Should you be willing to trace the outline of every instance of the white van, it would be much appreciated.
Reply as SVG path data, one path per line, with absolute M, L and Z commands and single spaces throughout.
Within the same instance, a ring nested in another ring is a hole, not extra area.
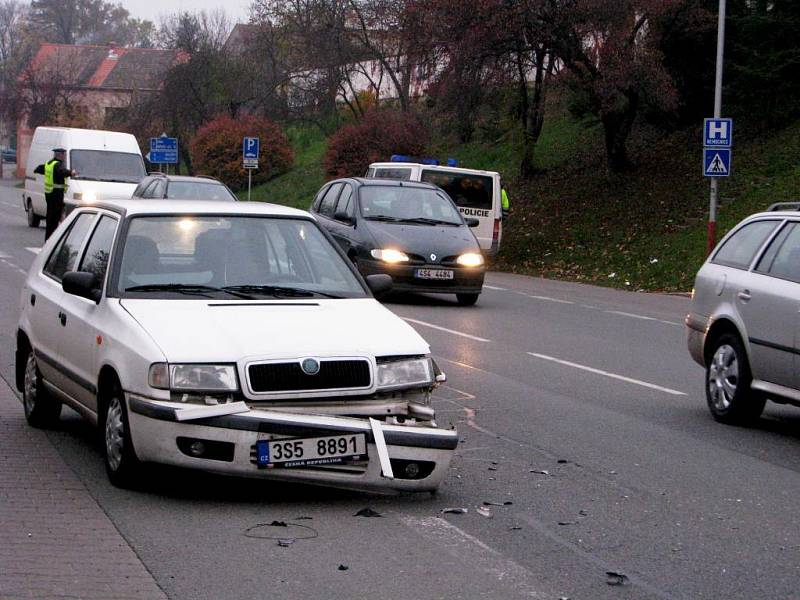
M 473 231 L 483 252 L 490 256 L 495 256 L 499 250 L 502 234 L 501 180 L 497 172 L 401 161 L 371 163 L 365 177 L 428 182 L 442 188 L 453 200 L 464 217 L 478 218 L 479 224 Z
M 108 131 L 53 127 L 37 127 L 34 133 L 26 164 L 23 206 L 26 211 L 29 226 L 38 227 L 40 219 L 46 217 L 46 204 L 44 194 L 44 176 L 33 172 L 36 167 L 52 159 L 54 148 L 64 148 L 67 154 L 66 167 L 76 171 L 77 175 L 67 180 L 68 186 L 64 199 L 66 211 L 81 203 L 91 203 L 97 200 L 130 198 L 139 181 L 147 175 L 140 149 L 135 137 L 131 134 Z

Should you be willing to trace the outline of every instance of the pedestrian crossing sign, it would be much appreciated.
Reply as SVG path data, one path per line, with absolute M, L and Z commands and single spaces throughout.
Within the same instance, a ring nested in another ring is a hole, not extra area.
M 719 148 L 704 148 L 704 176 L 709 177 L 729 177 L 731 168 L 731 150 Z

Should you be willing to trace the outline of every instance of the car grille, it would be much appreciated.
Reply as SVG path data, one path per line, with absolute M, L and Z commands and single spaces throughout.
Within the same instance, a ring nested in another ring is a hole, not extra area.
M 248 374 L 251 390 L 256 393 L 261 393 L 295 391 L 307 391 L 341 389 L 368 388 L 371 383 L 370 365 L 367 360 L 338 360 L 320 361 L 320 371 L 314 375 L 309 375 L 304 372 L 298 362 L 253 364 L 248 367 Z

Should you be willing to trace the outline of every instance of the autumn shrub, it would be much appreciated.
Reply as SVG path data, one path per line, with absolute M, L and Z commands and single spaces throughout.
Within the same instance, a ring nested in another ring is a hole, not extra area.
M 371 110 L 360 121 L 346 125 L 337 131 L 329 140 L 324 162 L 326 174 L 332 177 L 362 176 L 371 162 L 388 160 L 392 154 L 420 155 L 424 153 L 427 145 L 427 131 L 418 118 L 411 114 L 392 110 Z
M 260 137 L 260 152 L 258 169 L 253 170 L 253 184 L 263 183 L 272 178 L 289 170 L 293 163 L 294 158 L 291 146 L 286 136 L 278 125 L 264 118 L 253 116 L 245 116 L 234 119 L 226 115 L 221 115 L 199 128 L 189 147 L 193 168 L 196 173 L 216 177 L 235 190 L 242 189 L 247 186 L 248 177 L 247 170 L 243 168 L 242 155 L 243 137 Z

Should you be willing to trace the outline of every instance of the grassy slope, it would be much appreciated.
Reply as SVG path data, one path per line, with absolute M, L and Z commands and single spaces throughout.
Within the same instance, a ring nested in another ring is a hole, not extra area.
M 688 290 L 705 254 L 709 193 L 707 180 L 701 176 L 700 128 L 668 135 L 642 126 L 631 137 L 629 149 L 635 164 L 633 171 L 623 176 L 606 175 L 601 129 L 579 124 L 556 105 L 548 117 L 537 148 L 536 164 L 542 173 L 525 185 L 513 181 L 518 168 L 518 139 L 508 133 L 493 143 L 476 142 L 458 145 L 440 139 L 434 146 L 435 157 L 456 156 L 461 166 L 499 170 L 511 183 L 512 218 L 506 227 L 502 250 L 496 266 L 504 270 L 644 290 Z M 747 214 L 761 210 L 773 202 L 800 199 L 800 122 L 781 131 L 758 135 L 738 126 L 732 178 L 722 181 L 718 231 L 720 236 Z M 297 157 L 294 170 L 252 190 L 254 199 L 306 208 L 325 179 L 321 163 L 326 141 L 316 130 L 295 128 L 288 132 Z

